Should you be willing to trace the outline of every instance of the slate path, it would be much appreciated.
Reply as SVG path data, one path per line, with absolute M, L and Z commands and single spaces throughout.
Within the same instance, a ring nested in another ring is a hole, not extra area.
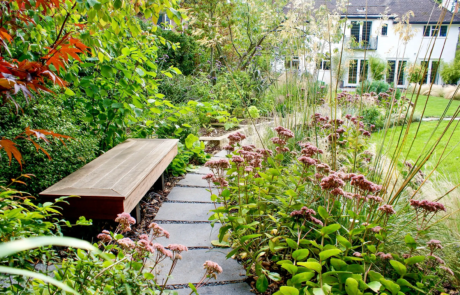
M 205 167 L 200 167 L 195 172 L 188 174 L 171 191 L 166 202 L 161 207 L 155 219 L 158 224 L 170 233 L 170 239 L 161 238 L 156 241 L 162 245 L 175 244 L 181 244 L 188 247 L 190 251 L 182 253 L 182 259 L 178 263 L 172 275 L 167 282 L 169 289 L 175 289 L 179 295 L 187 295 L 192 292 L 187 286 L 189 282 L 197 284 L 204 274 L 203 264 L 207 259 L 216 262 L 223 268 L 223 273 L 217 276 L 217 280 L 212 279 L 209 284 L 198 289 L 199 295 L 240 295 L 253 294 L 249 285 L 243 281 L 246 279 L 244 267 L 233 259 L 226 259 L 226 255 L 232 250 L 228 248 L 213 248 L 211 241 L 218 239 L 220 224 L 216 223 L 213 228 L 208 220 L 211 213 L 209 211 L 222 205 L 211 202 L 210 198 L 209 185 L 201 176 L 211 172 Z M 157 266 L 157 270 L 161 270 L 161 274 L 158 280 L 159 284 L 163 282 L 169 270 L 171 261 L 165 261 Z M 225 157 L 226 151 L 215 154 L 216 159 Z

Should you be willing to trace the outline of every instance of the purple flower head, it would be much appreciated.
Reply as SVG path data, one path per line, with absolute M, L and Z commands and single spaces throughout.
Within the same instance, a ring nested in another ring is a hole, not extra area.
M 393 207 L 394 206 L 392 206 L 388 204 L 381 206 L 377 209 L 380 211 L 381 211 L 386 214 L 389 215 L 395 214 L 396 212 Z

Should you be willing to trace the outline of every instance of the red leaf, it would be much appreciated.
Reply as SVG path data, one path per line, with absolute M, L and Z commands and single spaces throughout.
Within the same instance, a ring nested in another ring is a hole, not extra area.
M 6 40 L 10 42 L 10 44 L 13 38 L 8 33 L 6 29 L 2 28 L 0 28 L 0 39 Z
M 0 150 L 3 148 L 7 154 L 7 157 L 8 155 L 10 165 L 11 165 L 12 157 L 13 155 L 16 160 L 17 160 L 21 167 L 21 171 L 22 169 L 22 156 L 18 149 L 16 147 L 16 143 L 15 143 L 12 141 L 3 137 L 0 141 Z

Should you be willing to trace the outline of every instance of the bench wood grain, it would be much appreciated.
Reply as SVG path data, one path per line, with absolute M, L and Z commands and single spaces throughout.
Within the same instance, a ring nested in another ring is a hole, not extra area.
M 86 165 L 39 194 L 46 199 L 55 199 L 56 197 L 74 195 L 80 196 L 80 198 L 68 198 L 70 205 L 63 205 L 64 216 L 71 218 L 82 216 L 95 219 L 114 219 L 119 212 L 131 212 L 136 206 L 145 194 L 160 177 L 177 154 L 177 139 L 128 139 Z

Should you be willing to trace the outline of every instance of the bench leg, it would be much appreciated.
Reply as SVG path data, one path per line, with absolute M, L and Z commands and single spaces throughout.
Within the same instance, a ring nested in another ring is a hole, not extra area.
M 154 188 L 155 190 L 159 190 L 163 191 L 165 190 L 164 173 L 161 174 L 161 175 L 156 182 L 155 181 Z
M 136 206 L 136 215 L 137 223 L 140 223 L 141 219 L 141 209 L 140 204 L 139 202 Z

